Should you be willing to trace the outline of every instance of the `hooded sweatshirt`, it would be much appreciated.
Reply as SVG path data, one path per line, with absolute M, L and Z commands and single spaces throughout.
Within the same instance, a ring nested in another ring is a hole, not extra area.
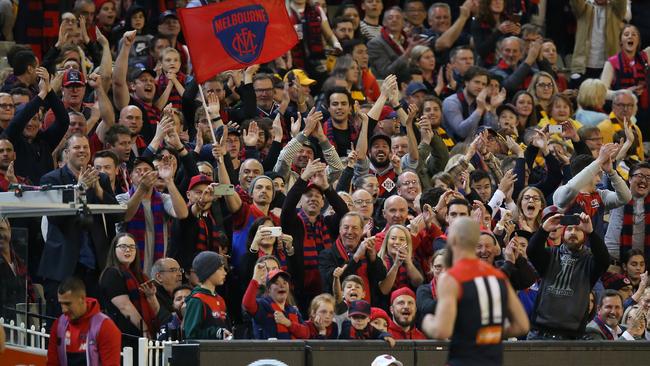
M 66 342 L 67 366 L 82 365 L 86 365 L 86 336 L 90 328 L 90 321 L 93 316 L 100 312 L 99 304 L 95 298 L 86 298 L 86 303 L 87 309 L 86 313 L 79 318 L 74 320 L 69 320 L 69 325 L 66 331 L 66 339 L 59 339 L 57 332 L 59 318 L 52 324 L 47 356 L 47 366 L 61 365 L 59 358 L 57 349 L 59 342 Z M 102 366 L 120 366 L 121 339 L 121 332 L 111 319 L 105 319 L 102 324 L 96 339 L 100 361 Z

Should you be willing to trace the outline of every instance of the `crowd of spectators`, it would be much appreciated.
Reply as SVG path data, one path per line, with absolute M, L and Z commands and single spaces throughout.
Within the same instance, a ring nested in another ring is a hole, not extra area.
M 155 339 L 382 339 L 392 345 L 397 339 L 424 339 L 420 319 L 436 310 L 436 281 L 451 263 L 446 244 L 448 227 L 457 217 L 470 216 L 482 226 L 477 255 L 505 273 L 532 321 L 528 339 L 604 339 L 649 340 L 650 291 L 645 264 L 650 257 L 650 164 L 645 160 L 650 140 L 649 56 L 648 5 L 636 0 L 446 0 L 359 0 L 355 1 L 287 0 L 287 9 L 300 41 L 291 51 L 269 63 L 224 72 L 199 85 L 195 79 L 176 9 L 207 5 L 216 1 L 61 0 L 55 11 L 35 2 L 0 1 L 1 39 L 19 41 L 6 54 L 9 67 L 0 71 L 0 191 L 11 191 L 10 184 L 43 185 L 83 184 L 88 203 L 124 204 L 124 214 L 93 214 L 90 218 L 58 217 L 0 220 L 0 314 L 10 318 L 17 303 L 42 299 L 48 315 L 70 323 L 92 328 L 100 308 L 122 333 L 122 345 L 135 345 L 138 335 Z M 58 37 L 35 32 L 23 22 L 41 11 L 58 27 Z M 22 255 L 12 245 L 12 229 L 27 229 L 28 254 Z

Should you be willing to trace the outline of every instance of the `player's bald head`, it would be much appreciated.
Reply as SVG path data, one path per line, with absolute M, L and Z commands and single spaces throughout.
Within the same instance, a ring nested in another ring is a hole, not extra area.
M 467 217 L 460 217 L 453 221 L 448 230 L 448 242 L 454 246 L 456 246 L 460 249 L 474 252 L 477 246 L 480 234 L 480 229 L 478 223 L 472 219 Z

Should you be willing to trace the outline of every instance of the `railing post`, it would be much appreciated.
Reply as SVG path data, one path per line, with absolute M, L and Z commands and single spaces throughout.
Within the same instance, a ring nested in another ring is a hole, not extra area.
M 122 351 L 122 365 L 125 366 L 133 366 L 133 348 L 131 347 L 124 347 Z
M 147 338 L 140 337 L 138 340 L 138 365 L 143 366 L 147 366 L 148 364 L 148 349 L 149 343 Z

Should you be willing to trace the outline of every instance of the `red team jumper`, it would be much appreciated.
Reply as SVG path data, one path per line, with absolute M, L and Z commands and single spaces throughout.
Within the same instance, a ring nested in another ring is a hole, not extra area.
M 459 286 L 457 313 L 463 315 L 456 317 L 451 340 L 448 361 L 448 365 L 475 365 L 479 363 L 483 366 L 501 365 L 503 351 L 502 340 L 504 327 L 503 326 L 507 313 L 508 296 L 506 278 L 505 274 L 491 265 L 478 259 L 461 259 L 447 273 L 455 279 Z

